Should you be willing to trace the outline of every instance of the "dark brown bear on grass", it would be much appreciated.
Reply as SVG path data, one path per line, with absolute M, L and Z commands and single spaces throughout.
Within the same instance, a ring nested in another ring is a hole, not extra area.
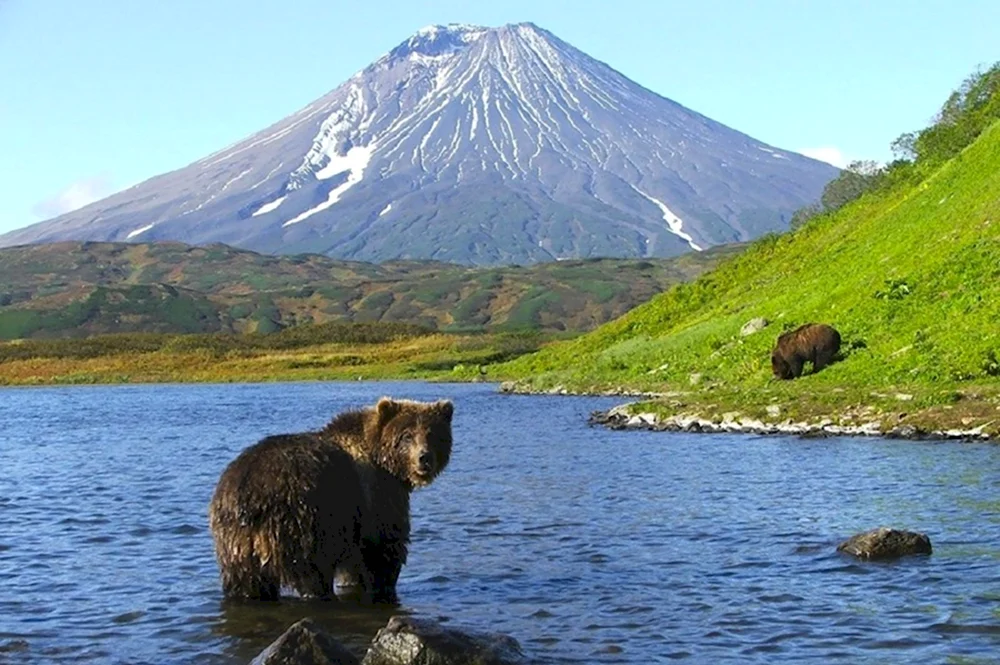
M 395 586 L 407 555 L 410 533 L 409 494 L 416 488 L 428 485 L 447 466 L 451 453 L 453 404 L 449 401 L 421 402 L 383 398 L 373 407 L 344 412 L 319 431 L 268 436 L 245 450 L 230 463 L 221 475 L 209 507 L 209 518 L 224 594 L 229 598 L 275 600 L 285 585 L 305 597 L 331 598 L 336 584 L 357 587 L 351 591 L 376 602 L 396 602 Z
M 814 373 L 829 365 L 840 349 L 841 339 L 839 332 L 827 324 L 807 323 L 794 330 L 780 335 L 771 356 L 772 369 L 775 377 L 786 380 L 801 377 L 805 361 L 812 361 Z

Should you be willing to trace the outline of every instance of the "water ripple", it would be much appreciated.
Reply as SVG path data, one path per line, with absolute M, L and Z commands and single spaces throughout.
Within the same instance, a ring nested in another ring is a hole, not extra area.
M 987 444 L 717 436 L 613 432 L 585 426 L 587 413 L 616 403 L 602 398 L 500 396 L 484 385 L 306 383 L 277 385 L 79 387 L 0 389 L 0 580 L 0 662 L 245 663 L 289 624 L 307 615 L 323 623 L 359 652 L 393 612 L 415 613 L 516 636 L 536 661 L 558 663 L 724 663 L 993 662 L 1000 643 L 1000 447 Z M 229 604 L 221 599 L 206 510 L 218 473 L 243 448 L 264 435 L 321 426 L 333 412 L 373 401 L 383 394 L 456 401 L 456 446 L 451 466 L 434 485 L 413 497 L 413 547 L 400 581 L 401 608 L 366 608 L 334 603 Z M 855 562 L 833 551 L 840 538 L 883 523 L 928 531 L 935 554 L 888 564 Z

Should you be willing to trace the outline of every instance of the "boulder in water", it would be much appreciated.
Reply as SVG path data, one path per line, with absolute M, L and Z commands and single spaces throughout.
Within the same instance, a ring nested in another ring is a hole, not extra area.
M 523 665 L 527 662 L 519 644 L 514 638 L 503 634 L 482 632 L 446 627 L 433 619 L 398 616 L 393 616 L 385 627 L 378 631 L 361 665 Z
M 254 659 L 250 665 L 359 665 L 359 659 L 308 617 L 294 624 Z
M 931 542 L 927 535 L 910 531 L 898 530 L 886 527 L 880 528 L 858 534 L 843 542 L 837 547 L 837 551 L 852 555 L 861 559 L 874 560 L 896 559 L 905 556 L 920 554 L 931 554 L 932 550 Z

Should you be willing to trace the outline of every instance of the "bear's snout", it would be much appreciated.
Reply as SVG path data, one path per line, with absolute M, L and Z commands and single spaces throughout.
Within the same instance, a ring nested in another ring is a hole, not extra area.
M 434 470 L 436 458 L 433 452 L 425 449 L 419 456 L 418 463 L 418 470 L 423 475 L 429 475 Z

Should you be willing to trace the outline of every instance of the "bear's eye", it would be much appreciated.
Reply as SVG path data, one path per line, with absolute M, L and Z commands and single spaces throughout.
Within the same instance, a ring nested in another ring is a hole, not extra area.
M 413 444 L 414 438 L 411 432 L 404 432 L 399 438 L 397 443 L 400 447 L 409 446 Z

